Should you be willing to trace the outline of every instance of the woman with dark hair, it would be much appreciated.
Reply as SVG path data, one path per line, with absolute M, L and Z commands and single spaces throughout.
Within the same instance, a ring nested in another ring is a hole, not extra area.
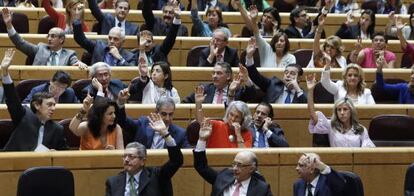
M 124 149 L 123 136 L 121 127 L 116 123 L 116 113 L 118 109 L 118 105 L 113 101 L 109 99 L 100 97 L 93 102 L 93 98 L 88 94 L 86 98 L 84 99 L 82 109 L 74 116 L 69 125 L 69 129 L 77 136 L 81 137 L 80 144 L 80 150 L 88 150 L 111 149 Z M 87 117 L 87 121 L 81 122 L 86 113 L 88 113 Z M 91 82 L 97 82 L 96 78 L 94 81 Z M 91 108 L 92 101 L 93 103 Z
M 351 100 L 346 97 L 340 99 L 335 102 L 333 110 L 331 119 L 326 118 L 326 117 L 323 113 L 319 111 L 315 111 L 313 98 L 314 94 L 314 88 L 316 85 L 315 74 L 307 75 L 308 99 L 308 109 L 310 113 L 309 132 L 312 134 L 328 134 L 331 147 L 376 147 L 369 137 L 367 129 L 359 122 L 357 112 L 355 107 Z
M 283 68 L 290 64 L 295 64 L 296 60 L 295 56 L 289 53 L 290 46 L 288 38 L 286 34 L 282 32 L 276 33 L 272 38 L 270 44 L 266 42 L 260 33 L 257 24 L 257 17 L 258 11 L 253 5 L 250 11 L 250 15 L 248 15 L 246 9 L 241 9 L 240 12 L 247 25 L 251 27 L 253 31 L 255 38 L 250 40 L 247 47 L 246 59 L 246 64 L 250 65 L 254 64 L 253 55 L 256 49 L 256 44 L 259 50 L 260 60 L 261 67 L 273 67 Z
M 343 23 L 336 33 L 336 36 L 340 37 L 342 39 L 356 39 L 359 37 L 362 39 L 370 39 L 373 34 L 374 34 L 375 26 L 375 13 L 371 10 L 364 10 L 361 14 L 358 24 L 352 24 L 354 19 L 352 12 L 348 12 L 346 21 Z
M 132 94 L 142 94 L 142 104 L 155 104 L 162 97 L 171 97 L 176 104 L 180 103 L 180 98 L 177 90 L 173 87 L 172 82 L 172 75 L 171 71 L 170 66 L 167 62 L 160 61 L 153 64 L 151 70 L 150 76 L 148 76 L 148 65 L 146 61 L 144 55 L 140 55 L 139 66 L 140 78 L 133 81 L 129 91 Z
M 204 22 L 203 22 L 198 14 L 197 3 L 195 0 L 192 0 L 191 7 L 191 16 L 193 24 L 193 28 L 191 29 L 195 32 L 192 32 L 192 36 L 207 37 L 212 37 L 214 31 L 219 28 L 223 30 L 230 38 L 232 34 L 230 30 L 229 30 L 227 25 L 223 22 L 222 11 L 219 6 L 213 6 L 207 9 L 206 16 L 208 21 Z
M 277 9 L 272 7 L 271 7 L 264 9 L 261 19 L 261 21 L 257 23 L 259 30 L 260 34 L 264 37 L 271 37 L 277 33 L 278 32 L 283 30 L 280 28 L 281 24 L 281 18 Z M 242 30 L 242 37 L 250 37 L 254 36 L 252 30 L 249 26 L 245 26 Z
M 389 20 L 389 22 L 386 26 L 386 28 L 385 32 L 388 37 L 395 38 L 397 37 L 397 31 L 396 24 L 398 21 L 402 21 L 400 17 L 395 17 L 395 12 L 390 12 L 388 16 Z M 414 12 L 410 14 L 409 21 L 409 25 L 404 25 L 401 30 L 403 35 L 404 39 L 409 40 L 414 40 Z
M 397 14 L 407 14 L 407 7 L 400 1 L 402 0 L 380 0 L 378 12 L 378 14 L 388 14 L 392 12 L 394 12 Z
M 81 20 L 82 24 L 82 28 L 84 32 L 89 32 L 89 27 L 85 24 L 84 19 L 84 12 L 85 8 L 84 1 L 80 0 L 71 0 L 67 1 L 65 12 L 65 14 L 56 11 L 51 5 L 49 0 L 42 0 L 42 6 L 56 25 L 56 27 L 58 27 L 64 30 L 66 34 L 73 34 L 73 30 L 72 25 L 73 21 L 77 20 L 77 19 Z

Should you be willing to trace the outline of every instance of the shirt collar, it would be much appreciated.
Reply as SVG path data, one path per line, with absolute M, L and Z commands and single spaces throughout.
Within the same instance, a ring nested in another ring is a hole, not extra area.
M 317 176 L 312 180 L 310 184 L 313 186 L 311 187 L 316 189 L 317 183 L 319 179 L 320 175 Z
M 245 180 L 240 182 L 241 183 L 241 187 L 244 188 L 246 188 L 247 189 L 251 179 L 251 177 L 249 177 L 249 178 Z M 236 184 L 238 183 L 236 179 L 234 182 L 234 185 L 238 185 Z
M 139 182 L 139 177 L 142 172 L 142 169 L 134 175 L 135 182 Z M 126 182 L 128 182 L 130 177 L 129 173 L 127 171 L 126 173 Z

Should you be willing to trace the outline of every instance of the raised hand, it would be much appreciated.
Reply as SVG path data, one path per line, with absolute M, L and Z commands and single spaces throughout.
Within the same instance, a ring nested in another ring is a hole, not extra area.
M 180 19 L 181 13 L 180 5 L 179 1 L 175 0 L 174 0 L 173 4 L 174 10 L 173 8 L 174 12 L 174 16 L 176 19 Z
M 2 15 L 4 23 L 8 26 L 8 27 L 12 25 L 12 15 L 13 13 L 6 7 L 5 6 L 2 10 Z
M 211 56 L 213 58 L 217 55 L 218 51 L 218 49 L 215 45 L 215 40 L 213 37 L 210 41 L 209 48 L 210 46 L 210 52 L 209 57 Z
M 160 114 L 155 113 L 151 113 L 148 117 L 150 127 L 156 132 L 157 132 L 162 136 L 166 136 L 164 135 L 168 134 L 168 130 L 160 115 Z
M 10 66 L 12 60 L 15 53 L 15 50 L 11 48 L 10 48 L 6 50 L 4 56 L 2 60 L 1 65 L 2 70 L 8 70 Z
M 314 73 L 312 74 L 308 74 L 306 77 L 306 81 L 308 90 L 313 90 L 316 85 L 316 74 Z
M 201 85 L 200 85 L 196 87 L 195 90 L 195 103 L 203 103 L 206 96 L 205 94 L 204 96 L 204 87 Z
M 395 17 L 395 25 L 397 29 L 397 31 L 401 31 L 403 27 L 407 25 L 408 24 L 403 22 L 401 17 L 397 16 L 399 17 Z
M 324 66 L 329 66 L 330 68 L 331 62 L 331 56 L 329 56 L 326 52 L 322 52 L 322 56 L 323 55 L 321 59 L 321 63 L 322 62 Z
M 258 14 L 258 10 L 256 6 L 255 5 L 251 5 L 249 9 L 249 15 L 252 21 L 257 21 Z
M 393 25 L 395 24 L 395 12 L 393 11 L 391 11 L 388 15 L 389 22 Z
M 141 78 L 144 77 L 148 76 L 148 66 L 146 61 L 145 58 L 141 57 L 139 59 L 138 69 L 139 67 L 139 73 Z
M 249 81 L 248 71 L 246 67 L 241 64 L 239 64 L 239 75 L 242 80 L 242 81 L 247 82 Z
M 256 49 L 256 39 L 253 37 L 252 36 L 248 42 L 246 49 L 246 54 L 248 58 L 252 58 Z
M 241 75 L 236 75 L 231 83 L 229 87 L 229 94 L 234 94 L 234 92 L 240 88 L 242 81 L 241 77 L 239 76 Z
M 118 104 L 122 105 L 125 104 L 130 96 L 129 90 L 129 86 L 128 88 L 126 88 L 120 91 L 118 95 Z
M 103 91 L 103 87 L 101 83 L 99 82 L 97 78 L 93 78 L 92 81 L 92 86 L 99 91 Z
M 321 14 L 318 18 L 318 26 L 319 28 L 323 28 L 325 24 L 325 22 L 326 16 L 322 14 L 322 16 Z
M 94 99 L 89 93 L 88 91 L 87 95 L 83 101 L 82 110 L 85 111 L 89 111 L 90 108 L 94 100 Z
M 354 21 L 354 16 L 352 12 L 352 10 L 351 10 L 349 11 L 348 11 L 345 24 L 348 25 L 352 24 Z
M 362 50 L 362 39 L 359 35 L 357 38 L 357 41 L 354 46 L 355 46 L 355 51 L 359 52 L 360 51 Z
M 210 122 L 210 120 L 206 119 L 204 119 L 200 126 L 199 135 L 199 139 L 203 141 L 209 140 L 207 139 L 211 136 L 212 130 L 212 126 Z
M 242 8 L 241 5 L 240 0 L 231 0 L 231 4 L 234 9 L 241 9 Z

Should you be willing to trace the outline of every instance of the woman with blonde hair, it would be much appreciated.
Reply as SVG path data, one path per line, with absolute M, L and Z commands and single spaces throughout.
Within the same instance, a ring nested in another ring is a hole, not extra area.
M 323 113 L 319 111 L 315 111 L 313 98 L 314 94 L 314 88 L 316 84 L 315 74 L 307 75 L 308 99 L 308 109 L 310 113 L 309 132 L 312 134 L 328 134 L 331 147 L 375 147 L 375 145 L 370 139 L 366 128 L 359 122 L 357 112 L 355 107 L 351 100 L 347 97 L 341 98 L 335 102 L 331 119 L 328 119 Z
M 371 93 L 370 89 L 364 87 L 366 87 L 364 78 L 364 74 L 362 69 L 359 65 L 355 64 L 350 64 L 343 70 L 342 77 L 343 80 L 338 80 L 337 82 L 333 82 L 330 77 L 330 67 L 331 69 L 330 57 L 325 53 L 323 58 L 322 56 L 322 62 L 325 62 L 325 67 L 322 72 L 321 79 L 321 83 L 324 88 L 329 92 L 334 95 L 334 100 L 336 101 L 342 99 L 346 97 L 351 100 L 355 104 L 375 104 L 375 101 Z
M 85 8 L 84 1 L 82 0 L 70 0 L 67 2 L 65 11 L 66 15 L 58 12 L 52 7 L 49 0 L 42 0 L 42 6 L 48 14 L 53 21 L 55 22 L 56 26 L 57 27 L 62 28 L 65 32 L 67 34 L 73 34 L 72 22 L 77 19 L 81 20 L 82 24 L 82 28 L 84 32 L 89 32 L 89 28 L 87 26 L 84 21 L 84 12 Z
M 344 49 L 341 38 L 337 36 L 332 36 L 328 37 L 322 45 L 320 45 L 320 41 L 321 35 L 324 29 L 324 25 L 326 16 L 322 15 L 318 18 L 318 24 L 314 39 L 313 48 L 312 58 L 306 68 L 311 68 L 318 67 L 322 69 L 323 65 L 321 61 L 324 53 L 328 54 L 332 60 L 330 66 L 336 68 L 345 68 L 347 64 L 346 58 L 341 55 Z

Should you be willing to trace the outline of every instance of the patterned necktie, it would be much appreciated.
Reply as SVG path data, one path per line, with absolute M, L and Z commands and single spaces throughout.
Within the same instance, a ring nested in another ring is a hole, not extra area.
M 259 129 L 258 131 L 259 131 L 258 146 L 260 148 L 265 148 L 266 146 L 265 139 L 265 135 L 263 129 Z
M 128 195 L 133 196 L 137 196 L 137 194 L 138 196 L 137 191 L 135 187 L 135 180 L 134 176 L 130 176 L 129 180 L 129 184 L 130 192 L 129 192 L 130 194 Z
M 232 195 L 233 196 L 240 196 L 240 191 L 241 183 L 237 182 L 236 185 L 236 187 Z
M 56 59 L 57 53 L 56 52 L 52 52 L 50 56 L 51 60 L 50 58 L 50 65 L 57 65 Z
M 291 93 L 288 89 L 287 94 L 287 96 L 284 102 L 286 104 L 290 104 L 291 102 L 291 96 L 290 98 Z
M 222 104 L 223 102 L 223 90 L 218 90 L 218 93 L 216 101 L 217 104 Z

